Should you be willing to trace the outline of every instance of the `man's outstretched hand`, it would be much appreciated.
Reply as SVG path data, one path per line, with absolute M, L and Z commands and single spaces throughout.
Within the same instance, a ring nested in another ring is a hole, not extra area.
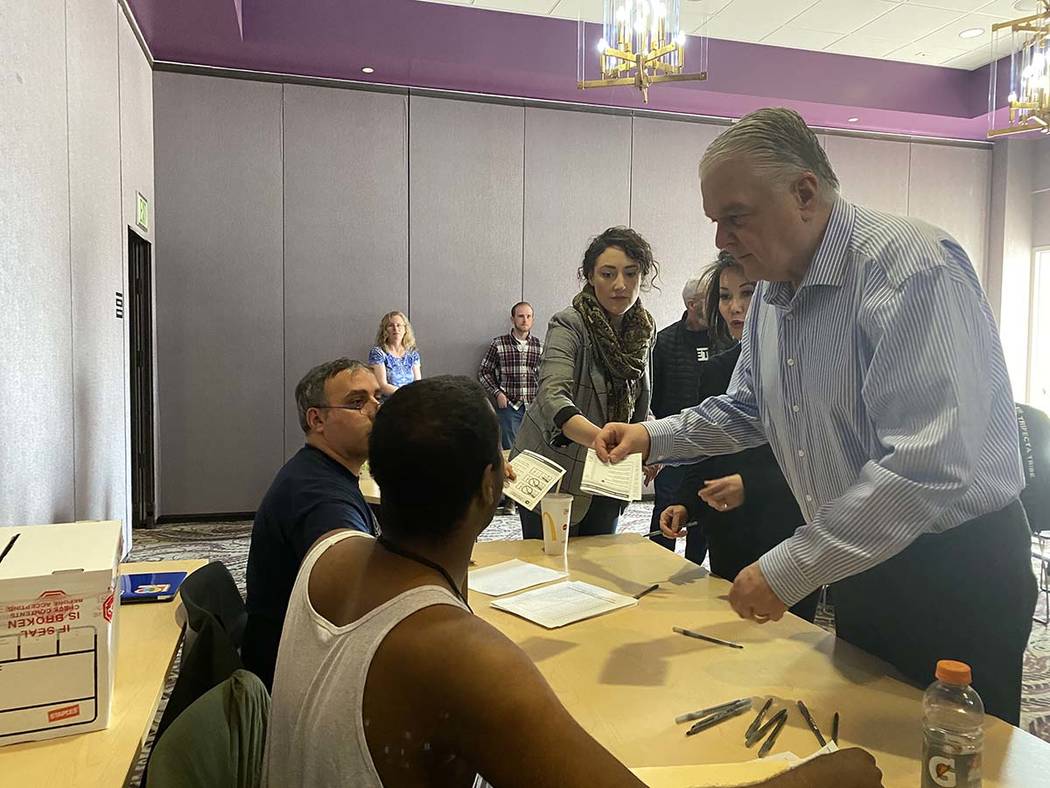
M 605 462 L 617 463 L 630 454 L 641 453 L 643 465 L 647 459 L 650 451 L 650 440 L 648 431 L 640 424 L 629 424 L 613 422 L 606 425 L 600 430 L 593 443 L 593 447 L 599 459 Z

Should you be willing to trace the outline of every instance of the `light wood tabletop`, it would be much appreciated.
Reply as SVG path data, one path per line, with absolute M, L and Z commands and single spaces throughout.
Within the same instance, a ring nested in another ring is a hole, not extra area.
M 182 618 L 178 599 L 169 602 L 122 605 L 117 618 L 117 657 L 114 689 L 109 727 L 104 730 L 0 748 L 0 785 L 63 788 L 67 786 L 101 786 L 108 788 L 124 786 L 137 760 L 158 708 L 165 683 L 182 636 Z M 121 573 L 180 571 L 191 572 L 205 565 L 204 559 L 121 564 Z
M 551 631 L 489 606 L 494 598 L 471 592 L 472 609 L 526 650 L 576 720 L 628 767 L 666 767 L 655 772 L 671 777 L 679 770 L 684 785 L 695 785 L 696 771 L 667 767 L 747 761 L 757 754 L 744 746 L 744 732 L 768 695 L 777 698 L 775 708 L 789 708 L 788 720 L 772 753 L 791 751 L 803 757 L 819 748 L 815 737 L 803 721 L 795 701 L 803 700 L 827 739 L 834 711 L 841 715 L 839 744 L 863 746 L 875 756 L 887 786 L 918 786 L 921 750 L 921 690 L 890 677 L 891 667 L 793 615 L 764 625 L 739 619 L 725 600 L 731 585 L 639 535 L 624 535 L 570 539 L 567 560 L 570 576 L 630 596 L 657 582 L 661 588 L 641 598 L 636 606 Z M 984 747 L 984 787 L 1048 785 L 1050 744 L 989 716 Z M 480 567 L 513 558 L 562 569 L 562 557 L 546 557 L 538 540 L 477 543 L 472 556 Z M 689 738 L 684 735 L 687 725 L 674 725 L 676 715 L 750 695 L 756 709 Z M 673 634 L 673 625 L 688 628 L 745 645 L 741 650 Z

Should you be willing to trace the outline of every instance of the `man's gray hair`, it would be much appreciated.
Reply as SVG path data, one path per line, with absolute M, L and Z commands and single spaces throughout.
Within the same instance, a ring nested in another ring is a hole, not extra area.
M 706 150 L 700 162 L 701 177 L 720 161 L 739 156 L 746 157 L 758 170 L 770 173 L 779 185 L 786 185 L 810 171 L 817 179 L 822 196 L 830 200 L 839 189 L 839 182 L 824 151 L 815 135 L 798 113 L 790 109 L 779 107 L 760 109 L 745 116 L 714 140 Z
M 329 404 L 325 400 L 324 388 L 327 381 L 344 370 L 348 370 L 352 373 L 362 369 L 366 370 L 370 369 L 367 365 L 361 362 L 343 357 L 316 366 L 306 373 L 296 386 L 295 393 L 299 422 L 304 433 L 309 433 L 310 430 L 306 412 L 311 408 Z
M 685 306 L 688 307 L 689 303 L 695 301 L 700 294 L 701 286 L 703 282 L 703 277 L 699 275 L 691 278 L 687 281 L 683 288 L 682 295 Z

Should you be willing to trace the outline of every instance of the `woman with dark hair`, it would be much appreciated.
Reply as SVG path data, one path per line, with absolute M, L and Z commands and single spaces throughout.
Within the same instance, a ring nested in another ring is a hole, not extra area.
M 577 274 L 584 287 L 573 299 L 572 306 L 554 315 L 549 322 L 540 369 L 537 397 L 528 407 L 511 456 L 527 449 L 545 456 L 567 470 L 560 489 L 573 495 L 570 534 L 590 535 L 615 533 L 624 503 L 618 500 L 584 493 L 579 489 L 587 450 L 604 424 L 615 421 L 640 422 L 648 418 L 650 395 L 650 359 L 655 333 L 655 322 L 639 301 L 640 292 L 649 288 L 659 269 L 648 242 L 629 227 L 611 227 L 592 240 Z M 542 538 L 540 514 L 519 507 L 523 538 Z
M 803 521 L 803 517 L 769 446 L 764 445 L 734 454 L 712 457 L 690 467 L 680 489 L 677 504 L 666 508 L 660 515 L 660 528 L 666 536 L 674 538 L 686 535 L 686 557 L 699 563 L 698 547 L 706 542 L 712 573 L 731 582 L 740 571 L 792 534 Z M 705 316 L 713 352 L 718 353 L 705 367 L 701 382 L 699 400 L 725 393 L 740 353 L 739 341 L 755 286 L 731 255 L 723 251 L 705 274 Z M 791 608 L 797 616 L 813 621 L 819 592 L 814 592 Z M 699 524 L 685 532 L 681 527 L 693 520 Z

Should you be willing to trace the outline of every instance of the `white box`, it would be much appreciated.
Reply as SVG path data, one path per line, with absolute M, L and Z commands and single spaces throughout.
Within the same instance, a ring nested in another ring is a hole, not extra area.
M 0 746 L 102 729 L 108 726 L 114 678 L 119 604 L 117 577 L 121 546 L 121 524 L 115 521 L 0 527 L 0 569 Z

